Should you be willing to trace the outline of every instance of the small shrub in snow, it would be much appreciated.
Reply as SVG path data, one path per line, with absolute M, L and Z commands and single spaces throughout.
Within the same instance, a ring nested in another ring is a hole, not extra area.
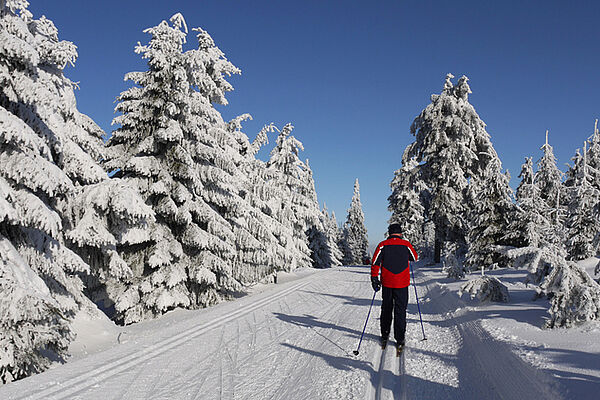
M 508 302 L 509 298 L 508 288 L 502 284 L 498 279 L 488 276 L 481 276 L 481 277 L 471 280 L 461 286 L 459 293 L 462 297 L 462 293 L 469 293 L 472 299 L 477 298 L 481 301 Z
M 463 262 L 463 257 L 461 257 L 454 252 L 445 254 L 442 261 L 443 271 L 447 273 L 447 277 L 452 279 L 459 280 L 465 277 L 466 271 Z
M 596 282 L 582 269 L 574 262 L 567 261 L 554 267 L 541 284 L 540 287 L 544 292 L 550 295 L 551 301 L 551 305 L 549 311 L 551 318 L 546 322 L 546 326 L 551 328 L 558 327 L 569 327 L 586 321 L 595 320 L 600 320 L 600 285 Z
M 550 298 L 551 304 L 549 311 L 550 317 L 546 324 L 547 327 L 569 327 L 587 321 L 600 319 L 600 285 L 596 282 L 581 268 L 574 262 L 566 260 L 566 251 L 555 246 L 550 246 L 543 248 L 526 247 L 522 248 L 506 248 L 502 250 L 511 259 L 516 267 L 527 267 L 529 274 L 528 280 L 539 285 L 540 293 L 546 295 Z

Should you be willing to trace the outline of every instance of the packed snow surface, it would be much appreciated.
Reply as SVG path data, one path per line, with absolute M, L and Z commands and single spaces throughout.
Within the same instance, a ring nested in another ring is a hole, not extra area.
M 324 270 L 307 270 L 282 276 L 278 284 L 257 286 L 248 295 L 204 310 L 192 311 L 176 310 L 156 320 L 118 328 L 107 320 L 80 317 L 75 324 L 81 335 L 70 350 L 75 354 L 70 361 L 41 374 L 0 387 L 0 399 L 393 399 L 547 399 L 594 398 L 600 383 L 600 372 L 596 366 L 600 350 L 600 325 L 595 322 L 571 329 L 541 330 L 548 305 L 547 300 L 533 300 L 534 289 L 521 283 L 526 271 L 510 270 L 489 272 L 508 286 L 511 295 L 508 303 L 480 303 L 458 293 L 462 281 L 447 279 L 440 267 L 417 263 L 414 267 L 426 341 L 424 339 L 412 286 L 408 311 L 407 346 L 402 357 L 396 358 L 393 340 L 383 352 L 378 345 L 380 297 L 377 293 L 358 357 L 354 355 L 373 295 L 367 267 L 343 267 Z

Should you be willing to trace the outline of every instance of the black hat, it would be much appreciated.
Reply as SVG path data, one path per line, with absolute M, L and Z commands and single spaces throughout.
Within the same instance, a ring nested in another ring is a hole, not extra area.
M 401 225 L 397 223 L 392 223 L 394 224 L 390 224 L 388 228 L 388 234 L 395 234 L 402 233 L 402 229 Z

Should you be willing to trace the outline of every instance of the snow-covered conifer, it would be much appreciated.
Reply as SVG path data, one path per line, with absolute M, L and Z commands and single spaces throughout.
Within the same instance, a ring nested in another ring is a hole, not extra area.
M 0 234 L 0 383 L 6 383 L 42 371 L 51 364 L 47 356 L 50 352 L 61 360 L 66 354 L 68 345 L 73 336 L 70 330 L 69 321 L 61 312 L 62 306 L 51 294 L 45 282 L 31 268 L 8 239 Z M 7 211 L 7 207 L 0 210 Z
M 390 185 L 392 193 L 388 198 L 388 209 L 392 214 L 389 221 L 390 224 L 395 223 L 402 225 L 403 236 L 419 249 L 423 248 L 423 235 L 424 213 L 425 211 L 420 198 L 421 193 L 426 193 L 426 189 L 422 187 L 422 181 L 419 176 L 420 169 L 414 157 L 394 173 L 394 177 Z
M 308 158 L 304 164 L 303 176 L 304 186 L 306 189 L 306 196 L 308 199 L 308 214 L 312 216 L 308 221 L 308 225 L 307 234 L 309 247 L 311 251 L 311 258 L 313 263 L 313 267 L 318 268 L 328 268 L 332 266 L 334 262 L 333 248 L 331 246 L 333 243 L 327 235 L 326 226 L 325 228 L 326 221 L 319 207 L 312 171 Z
M 361 265 L 365 257 L 367 256 L 368 244 L 367 230 L 364 224 L 364 215 L 360 198 L 360 186 L 357 178 L 354 184 L 354 191 L 350 207 L 347 213 L 347 217 L 343 227 L 343 236 L 342 240 L 343 244 L 342 251 L 344 254 L 343 263 L 346 265 Z
M 544 201 L 544 209 L 542 212 L 551 222 L 557 231 L 557 235 L 561 235 L 560 228 L 563 222 L 565 212 L 561 204 L 563 195 L 562 190 L 563 173 L 558 169 L 552 147 L 548 142 L 548 131 L 546 131 L 546 138 L 545 143 L 541 148 L 543 155 L 538 162 L 538 168 L 534 177 L 534 181 L 539 191 L 541 199 Z
M 504 252 L 512 261 L 515 268 L 527 268 L 529 274 L 528 281 L 539 285 L 539 294 L 549 296 L 551 305 L 549 310 L 550 318 L 545 325 L 549 327 L 568 327 L 586 321 L 600 319 L 600 285 L 596 282 L 580 267 L 575 262 L 566 260 L 566 253 L 563 249 L 551 243 L 541 248 L 537 247 L 527 247 L 517 248 L 505 247 Z
M 581 156 L 578 151 L 574 159 L 575 163 L 573 167 L 572 181 L 571 186 L 566 188 L 570 193 L 565 226 L 567 233 L 566 247 L 569 254 L 569 259 L 574 260 L 582 260 L 596 255 L 598 251 L 598 236 L 600 232 L 600 218 L 598 214 L 600 201 L 600 191 L 591 184 L 592 176 L 589 172 L 591 168 L 587 163 L 587 141 L 584 145 L 583 155 Z M 599 173 L 592 170 L 595 174 Z
M 303 267 L 309 267 L 313 264 L 312 253 L 308 232 L 313 227 L 323 233 L 320 218 L 320 212 L 314 190 L 314 183 L 310 167 L 299 159 L 299 151 L 304 149 L 302 143 L 291 134 L 293 127 L 290 123 L 281 129 L 276 142 L 276 146 L 272 149 L 267 167 L 277 172 L 276 183 L 285 193 L 283 198 L 277 199 L 280 203 L 278 215 L 281 221 L 288 224 L 292 232 L 292 237 L 286 239 L 286 247 L 293 256 L 293 262 L 287 268 L 292 269 Z M 317 235 L 312 238 L 317 240 Z
M 451 278 L 457 280 L 464 278 L 467 270 L 464 264 L 465 259 L 463 250 L 464 248 L 452 243 L 444 248 L 444 254 L 442 258 L 442 268 L 444 272 L 446 272 L 448 278 Z
M 241 130 L 240 117 L 229 123 L 230 129 L 238 144 L 237 151 L 241 157 L 235 158 L 238 172 L 237 177 L 240 197 L 244 199 L 244 216 L 248 229 L 261 245 L 259 246 L 244 246 L 238 250 L 237 265 L 235 269 L 236 278 L 243 284 L 253 283 L 269 275 L 274 275 L 277 270 L 283 269 L 292 262 L 292 258 L 285 248 L 286 239 L 292 236 L 290 227 L 280 221 L 277 214 L 279 209 L 280 199 L 285 197 L 284 191 L 276 184 L 277 178 L 277 173 L 267 167 L 265 162 L 256 158 L 256 154 L 264 144 L 268 143 L 268 133 L 275 132 L 276 128 L 273 124 L 267 125 L 260 131 L 252 143 Z
M 549 310 L 550 318 L 545 325 L 549 327 L 568 327 L 591 320 L 600 321 L 600 285 L 595 281 L 580 267 L 576 263 L 569 261 L 564 261 L 554 266 L 549 273 L 541 283 L 540 287 L 545 294 L 551 294 L 550 299 L 551 305 Z
M 106 166 L 139 190 L 144 200 L 155 211 L 157 220 L 147 246 L 130 249 L 129 259 L 143 259 L 144 266 L 128 281 L 117 311 L 123 320 L 128 323 L 162 313 L 177 306 L 199 307 L 214 303 L 225 293 L 240 288 L 233 271 L 236 255 L 236 243 L 256 241 L 241 224 L 233 225 L 242 208 L 235 179 L 236 166 L 232 158 L 235 153 L 233 143 L 234 139 L 213 103 L 226 104 L 225 93 L 233 89 L 224 77 L 240 71 L 224 57 L 208 33 L 196 27 L 198 48 L 183 52 L 187 29 L 183 16 L 175 13 L 168 22 L 163 21 L 157 26 L 144 30 L 152 36 L 148 45 L 138 44 L 135 51 L 148 61 L 148 71 L 128 73 L 125 78 L 136 85 L 119 95 L 116 110 L 121 113 L 112 123 L 119 125 L 108 143 L 115 153 L 106 160 Z
M 58 30 L 50 20 L 44 17 L 36 20 L 27 9 L 28 1 L 2 1 L 0 7 L 0 146 L 0 236 L 11 253 L 19 254 L 6 261 L 6 281 L 2 290 L 15 295 L 3 296 L 2 313 L 15 323 L 28 324 L 35 339 L 12 342 L 15 359 L 2 357 L 3 380 L 10 374 L 15 378 L 33 371 L 43 370 L 48 363 L 39 359 L 45 345 L 61 359 L 71 337 L 70 320 L 81 306 L 90 304 L 83 294 L 84 287 L 80 276 L 90 276 L 99 279 L 127 274 L 130 269 L 118 253 L 118 244 L 136 243 L 144 237 L 144 225 L 153 217 L 146 208 L 136 208 L 136 198 L 129 188 L 111 181 L 99 163 L 107 154 L 102 138 L 104 133 L 90 118 L 77 111 L 74 90 L 76 85 L 64 76 L 63 71 L 68 64 L 73 65 L 77 56 L 75 44 L 58 39 Z M 46 286 L 46 291 L 37 284 L 27 297 L 20 290 L 28 285 L 14 286 L 16 269 L 29 271 L 24 276 L 38 275 Z M 0 333 L 3 338 L 24 332 L 17 327 L 8 328 L 4 325 Z M 7 306 L 7 301 L 14 307 L 24 306 L 16 313 Z M 50 310 L 47 317 L 40 317 L 42 310 Z M 131 197 L 125 207 L 122 201 L 124 197 Z M 40 310 L 31 309 L 31 304 L 39 304 Z
M 431 102 L 414 121 L 411 127 L 411 133 L 415 135 L 415 141 L 406 148 L 403 157 L 403 165 L 407 165 L 413 157 L 419 165 L 421 179 L 430 192 L 430 196 L 425 207 L 426 215 L 436 226 L 436 261 L 439 261 L 441 246 L 444 241 L 464 243 L 467 229 L 465 216 L 470 207 L 466 191 L 470 179 L 482 176 L 489 162 L 497 157 L 484 124 L 468 100 L 471 91 L 466 76 L 461 77 L 454 87 L 451 81 L 452 75 L 448 73 L 442 94 L 431 96 Z
M 534 180 L 534 175 L 532 157 L 527 157 L 521 169 L 520 175 L 521 181 L 516 191 L 516 199 L 517 201 L 516 214 L 510 223 L 506 236 L 506 241 L 517 247 L 536 247 L 548 244 L 547 234 L 552 232 L 552 226 L 551 221 L 542 213 L 544 202 L 541 197 L 539 189 Z
M 466 255 L 466 265 L 470 270 L 491 269 L 507 266 L 505 256 L 496 251 L 496 246 L 511 244 L 506 242 L 506 234 L 509 229 L 509 225 L 514 218 L 515 210 L 512 200 L 512 191 L 509 185 L 510 176 L 506 173 L 502 173 L 499 157 L 494 157 L 488 164 L 482 176 L 473 178 L 469 191 L 473 207 L 470 211 L 470 228 L 467 235 L 468 251 Z
M 342 265 L 343 254 L 340 249 L 338 244 L 340 239 L 340 230 L 337 224 L 335 214 L 333 210 L 330 216 L 325 204 L 322 211 L 322 219 L 325 230 L 325 234 L 328 242 L 328 246 L 330 250 L 331 254 L 331 266 L 338 266 Z
M 489 276 L 484 275 L 471 280 L 462 285 L 459 292 L 461 296 L 465 293 L 468 293 L 472 299 L 476 298 L 480 301 L 507 302 L 509 301 L 509 295 L 507 287 L 500 282 L 497 278 Z
M 591 185 L 598 190 L 600 190 L 600 173 L 596 172 L 600 170 L 600 132 L 597 125 L 598 121 L 596 119 L 594 127 L 594 133 L 589 137 L 587 141 L 588 145 L 588 149 L 586 155 L 586 159 L 588 168 L 588 172 Z M 568 186 L 566 182 L 564 184 Z

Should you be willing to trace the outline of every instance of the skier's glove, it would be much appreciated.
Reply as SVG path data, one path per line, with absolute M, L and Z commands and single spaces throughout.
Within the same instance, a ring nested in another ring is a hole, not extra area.
M 381 286 L 381 284 L 378 278 L 379 277 L 371 277 L 371 280 L 372 286 L 375 292 L 379 291 Z

